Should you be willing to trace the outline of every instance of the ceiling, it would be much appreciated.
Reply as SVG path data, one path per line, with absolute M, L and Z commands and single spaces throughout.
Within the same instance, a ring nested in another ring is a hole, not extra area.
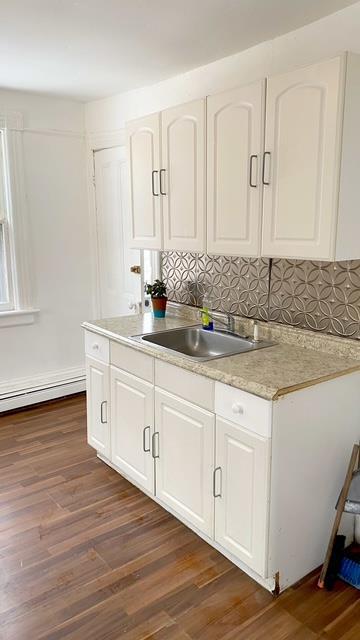
M 234 53 L 302 26 L 354 3 L 354 0 L 0 0 L 0 87 L 40 92 L 86 101 L 107 96 L 154 83 Z

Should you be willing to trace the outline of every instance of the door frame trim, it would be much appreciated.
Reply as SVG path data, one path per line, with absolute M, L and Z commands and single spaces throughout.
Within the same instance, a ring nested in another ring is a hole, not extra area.
M 99 257 L 97 237 L 96 200 L 95 177 L 95 152 L 119 146 L 125 146 L 125 129 L 119 129 L 105 132 L 92 132 L 86 135 L 86 177 L 89 218 L 90 236 L 91 275 L 92 291 L 92 298 L 91 302 L 93 317 L 100 317 L 100 292 L 99 269 Z
M 116 147 L 126 147 L 126 133 L 125 128 L 110 131 L 98 132 L 91 132 L 86 135 L 86 164 L 87 168 L 86 173 L 88 206 L 89 216 L 91 269 L 92 297 L 91 302 L 93 317 L 100 317 L 101 313 L 100 296 L 99 265 L 99 255 L 97 237 L 96 189 L 95 184 L 95 152 Z M 152 251 L 152 260 L 153 278 L 161 278 L 161 262 L 160 257 L 161 251 L 157 253 Z M 144 309 L 144 252 L 140 249 L 141 277 L 141 297 L 142 309 Z

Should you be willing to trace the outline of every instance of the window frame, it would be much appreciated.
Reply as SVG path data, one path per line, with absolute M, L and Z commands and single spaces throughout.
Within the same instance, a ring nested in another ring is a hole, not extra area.
M 35 315 L 38 309 L 34 309 L 32 304 L 31 267 L 29 239 L 29 230 L 26 200 L 23 160 L 23 134 L 24 130 L 22 114 L 18 112 L 0 112 L 0 126 L 5 167 L 5 205 L 6 211 L 1 223 L 5 232 L 5 240 L 7 271 L 9 303 L 0 304 L 0 326 L 7 326 L 31 323 L 35 321 Z
M 2 160 L 3 175 L 0 175 L 1 187 L 4 191 L 4 211 L 0 211 L 0 227 L 2 230 L 2 238 L 4 246 L 5 279 L 5 285 L 8 297 L 8 302 L 0 302 L 0 313 L 6 311 L 15 310 L 14 290 L 13 256 L 11 223 L 11 213 L 9 175 L 9 166 L 7 150 L 7 142 L 6 129 L 0 126 L 0 152 Z

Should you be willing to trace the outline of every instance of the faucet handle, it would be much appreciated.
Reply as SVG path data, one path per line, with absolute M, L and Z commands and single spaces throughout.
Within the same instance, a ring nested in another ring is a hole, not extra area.
M 258 342 L 260 341 L 259 332 L 259 328 L 258 321 L 256 320 L 254 320 L 253 325 L 253 340 L 254 342 Z
M 231 313 L 227 312 L 226 313 L 226 314 L 228 326 L 229 331 L 235 332 L 235 319 L 233 315 Z

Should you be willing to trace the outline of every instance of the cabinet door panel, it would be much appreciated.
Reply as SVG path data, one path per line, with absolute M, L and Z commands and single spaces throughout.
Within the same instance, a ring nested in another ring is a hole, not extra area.
M 110 459 L 110 426 L 109 403 L 110 395 L 109 388 L 110 384 L 109 379 L 109 365 L 88 356 L 86 357 L 87 417 L 87 436 L 88 444 L 96 449 L 99 453 Z
M 267 541 L 269 462 L 269 440 L 253 434 L 229 421 L 217 417 L 216 422 L 216 466 L 221 468 L 221 496 L 215 499 L 215 540 L 225 548 L 261 575 L 266 576 L 266 557 Z
M 189 403 L 164 392 L 156 390 L 155 395 L 155 409 L 156 429 L 159 434 L 159 456 L 156 460 L 156 495 L 162 502 L 209 536 L 213 537 L 213 510 L 214 504 L 212 492 L 212 477 L 214 457 L 214 415 Z
M 127 124 L 127 144 L 130 179 L 130 190 L 132 238 L 132 244 L 133 248 L 162 249 L 161 199 L 159 193 L 160 145 L 160 114 L 154 114 Z
M 165 171 L 162 176 L 162 190 L 167 194 L 162 197 L 164 223 L 164 250 L 174 250 L 205 251 L 205 155 L 206 149 L 205 142 L 205 100 L 199 100 L 180 106 L 162 112 L 162 164 Z
M 113 463 L 141 486 L 152 492 L 154 479 L 153 471 L 154 465 L 151 453 L 151 439 L 153 432 L 153 385 L 112 366 L 111 371 L 111 432 L 112 436 L 111 459 Z
M 339 126 L 342 97 L 340 57 L 333 60 L 268 79 L 265 148 L 271 155 L 266 158 L 265 174 L 264 198 L 263 255 L 301 258 L 333 259 L 334 253 L 337 211 L 337 197 L 339 174 Z
M 208 217 L 207 240 L 207 249 L 209 253 L 228 254 L 247 256 L 258 256 L 260 251 L 261 213 L 262 200 L 261 165 L 263 147 L 264 109 L 264 82 L 259 82 L 251 85 L 208 97 L 207 102 L 207 148 L 208 152 L 207 179 L 207 209 Z

